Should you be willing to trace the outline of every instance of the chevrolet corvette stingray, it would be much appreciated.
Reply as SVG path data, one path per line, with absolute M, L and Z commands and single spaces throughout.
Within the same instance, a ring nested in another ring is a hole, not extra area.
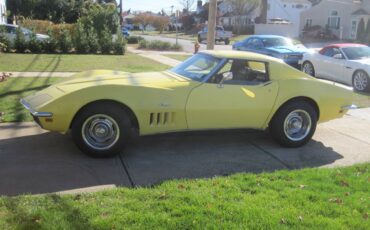
M 79 73 L 67 80 L 59 83 L 25 98 L 20 101 L 30 112 L 38 124 L 44 129 L 64 133 L 70 131 L 74 141 L 81 150 L 92 157 L 108 157 L 120 153 L 132 136 L 184 131 L 249 128 L 247 129 L 269 130 L 275 140 L 282 145 L 288 147 L 299 147 L 308 142 L 314 134 L 318 122 L 323 122 L 342 117 L 352 106 L 352 91 L 343 86 L 338 86 L 334 83 L 314 78 L 291 67 L 279 59 L 255 53 L 232 51 L 204 51 L 193 56 L 176 67 L 165 72 L 132 73 L 104 70 L 98 70 Z

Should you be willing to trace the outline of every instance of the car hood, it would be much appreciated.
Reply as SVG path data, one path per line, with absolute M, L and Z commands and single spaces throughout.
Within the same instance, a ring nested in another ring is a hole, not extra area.
M 296 53 L 305 53 L 309 51 L 305 48 L 294 46 L 280 46 L 278 47 L 267 47 L 264 49 L 271 51 L 283 54 Z
M 115 86 L 140 87 L 164 90 L 172 90 L 179 87 L 196 86 L 197 84 L 201 84 L 179 76 L 167 71 L 161 72 L 131 73 L 107 70 L 96 70 L 92 71 L 82 72 L 71 77 L 50 87 L 35 93 L 23 99 L 33 108 L 37 109 L 49 102 L 68 94 L 94 87 Z
M 363 64 L 369 66 L 370 66 L 370 58 L 365 58 L 367 59 L 352 60 L 350 61 L 353 62 Z
M 179 76 L 167 71 L 161 72 L 132 73 L 116 71 L 106 70 L 93 70 L 79 73 L 66 80 L 61 82 L 54 86 L 61 88 L 72 88 L 76 86 L 80 87 L 84 87 L 100 85 L 119 85 L 142 86 L 163 86 L 175 84 L 179 82 L 186 82 L 190 80 Z

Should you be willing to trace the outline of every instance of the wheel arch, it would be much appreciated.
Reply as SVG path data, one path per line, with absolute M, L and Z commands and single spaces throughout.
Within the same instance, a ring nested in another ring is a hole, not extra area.
M 129 116 L 131 123 L 137 130 L 140 130 L 140 127 L 139 122 L 136 115 L 131 108 L 121 102 L 115 101 L 117 100 L 107 99 L 104 99 L 100 100 L 96 100 L 88 103 L 80 108 L 75 114 L 70 124 L 69 128 L 71 128 L 71 127 L 75 121 L 76 118 L 86 109 L 90 106 L 100 103 L 109 103 L 114 104 L 122 108 L 126 111 Z
M 317 102 L 313 99 L 309 97 L 303 96 L 299 96 L 290 99 L 281 104 L 278 109 L 274 112 L 274 114 L 269 122 L 270 123 L 276 115 L 283 107 L 289 103 L 294 102 L 300 101 L 308 103 L 314 108 L 317 114 L 317 120 L 321 119 L 320 118 L 320 109 Z

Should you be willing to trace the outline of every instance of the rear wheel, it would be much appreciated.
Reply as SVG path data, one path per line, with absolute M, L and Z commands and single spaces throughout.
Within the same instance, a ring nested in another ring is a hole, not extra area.
M 353 86 L 356 91 L 363 92 L 370 91 L 370 79 L 367 73 L 361 70 L 358 71 L 357 70 L 353 76 Z
M 315 76 L 315 71 L 314 67 L 312 63 L 308 61 L 307 61 L 303 63 L 302 67 L 302 71 L 307 74 L 311 76 Z
M 277 142 L 286 147 L 299 147 L 307 143 L 312 137 L 316 129 L 317 121 L 317 113 L 311 104 L 307 102 L 303 101 L 292 101 L 280 108 L 271 121 L 269 126 L 270 132 L 272 136 Z
M 72 136 L 75 143 L 83 152 L 92 157 L 100 158 L 111 157 L 116 155 L 122 151 L 124 146 L 128 141 L 131 128 L 130 120 L 128 115 L 125 110 L 115 103 L 99 103 L 90 105 L 77 115 L 72 125 Z

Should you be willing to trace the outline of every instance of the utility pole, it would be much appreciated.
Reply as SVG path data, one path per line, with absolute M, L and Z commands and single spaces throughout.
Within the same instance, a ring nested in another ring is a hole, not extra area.
M 123 5 L 123 0 L 120 0 L 120 24 L 122 28 L 123 24 L 123 20 L 122 16 L 123 12 L 123 7 L 122 3 Z
M 214 49 L 215 41 L 216 26 L 217 8 L 217 0 L 210 0 L 209 3 L 209 8 L 208 27 L 208 31 L 207 44 L 207 48 L 208 50 L 212 50 Z

